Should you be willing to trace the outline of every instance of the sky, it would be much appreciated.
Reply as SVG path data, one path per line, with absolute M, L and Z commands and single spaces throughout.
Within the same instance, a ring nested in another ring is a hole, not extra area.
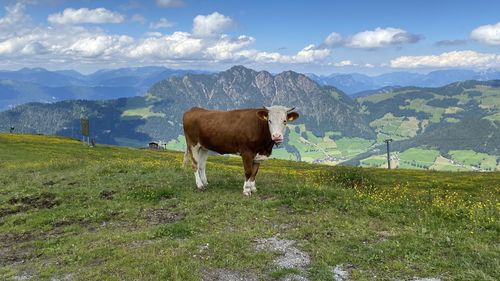
M 180 69 L 192 69 L 218 71 L 237 65 L 274 72 L 289 70 L 323 75 L 355 72 L 373 75 L 398 71 L 425 72 L 452 68 L 477 70 L 500 69 L 500 1 L 434 0 L 407 1 L 385 0 L 316 1 L 286 0 L 249 1 L 195 0 L 129 0 L 125 1 L 59 0 L 30 0 L 18 1 L 0 0 L 0 69 L 14 70 L 26 67 L 42 67 L 50 70 L 73 69 L 86 74 L 104 68 L 136 67 L 154 65 Z

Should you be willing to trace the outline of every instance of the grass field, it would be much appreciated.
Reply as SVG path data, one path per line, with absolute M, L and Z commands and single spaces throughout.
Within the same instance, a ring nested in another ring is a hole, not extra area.
M 375 156 L 371 156 L 360 161 L 361 168 L 362 167 L 386 167 L 387 165 L 387 160 L 386 155 L 373 155 Z
M 440 155 L 436 159 L 434 163 L 429 169 L 433 170 L 444 171 L 472 171 L 472 168 L 467 166 L 462 166 L 450 163 L 450 160 Z
M 395 140 L 407 139 L 416 136 L 419 129 L 419 125 L 421 122 L 414 117 L 404 118 L 406 117 L 396 117 L 391 113 L 386 113 L 383 117 L 373 121 L 369 125 L 374 128 L 377 133 L 377 141 L 380 142 L 388 138 L 391 138 Z
M 495 170 L 497 166 L 497 162 L 498 156 L 489 155 L 484 153 L 478 153 L 471 150 L 453 150 L 449 152 L 449 153 L 455 161 L 464 165 L 479 167 L 479 168 L 487 170 Z
M 425 148 L 411 148 L 401 153 L 400 154 L 400 163 L 399 167 L 404 168 L 410 168 L 414 169 L 421 168 L 429 168 L 435 164 L 436 159 L 439 155 L 439 151 Z
M 282 280 L 287 277 L 300 275 L 307 280 L 334 280 L 334 268 L 342 268 L 349 276 L 349 280 L 412 280 L 417 277 L 445 280 L 500 280 L 500 274 L 500 173 L 456 173 L 409 170 L 393 170 L 323 166 L 272 159 L 262 164 L 257 180 L 258 192 L 250 197 L 242 196 L 243 179 L 241 161 L 238 157 L 209 157 L 207 171 L 210 186 L 206 192 L 196 192 L 193 173 L 181 168 L 182 152 L 155 151 L 109 146 L 85 147 L 78 141 L 64 138 L 32 135 L 0 134 L 0 280 L 217 280 L 213 276 L 239 276 L 245 280 Z M 266 241 L 278 241 L 295 244 L 286 247 L 305 261 L 299 266 L 279 266 L 276 261 L 286 257 L 280 249 L 271 250 L 261 245 Z

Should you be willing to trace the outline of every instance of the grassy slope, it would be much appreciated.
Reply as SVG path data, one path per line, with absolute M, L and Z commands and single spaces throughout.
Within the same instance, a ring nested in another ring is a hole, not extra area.
M 199 280 L 205 268 L 225 268 L 238 271 L 252 271 L 265 281 L 280 274 L 270 265 L 277 254 L 255 251 L 253 239 L 276 236 L 296 240 L 299 248 L 309 253 L 313 261 L 308 271 L 311 280 L 333 280 L 330 265 L 351 264 L 351 280 L 379 280 L 410 279 L 414 277 L 440 277 L 446 280 L 498 280 L 500 276 L 499 221 L 500 173 L 456 173 L 331 167 L 276 160 L 264 163 L 257 179 L 258 193 L 248 199 L 242 195 L 242 171 L 240 158 L 210 156 L 208 166 L 209 191 L 195 192 L 193 173 L 181 168 L 182 154 L 175 152 L 158 152 L 107 146 L 88 148 L 73 140 L 53 137 L 0 134 L 0 279 L 29 275 L 39 279 L 71 277 L 76 280 Z
M 471 150 L 453 150 L 448 153 L 452 156 L 452 159 L 456 161 L 465 165 L 480 167 L 484 169 L 488 169 L 495 170 L 497 163 L 497 156 L 494 156 L 483 153 L 477 153 Z

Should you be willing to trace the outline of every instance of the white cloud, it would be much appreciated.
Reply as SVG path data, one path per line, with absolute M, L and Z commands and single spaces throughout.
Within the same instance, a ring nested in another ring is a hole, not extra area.
M 500 55 L 495 54 L 481 53 L 469 50 L 464 51 L 458 51 L 446 52 L 439 55 L 417 56 L 404 56 L 391 60 L 390 66 L 394 68 L 438 68 L 459 67 L 470 68 L 468 67 L 481 68 L 497 67 L 500 66 Z
M 85 8 L 81 8 L 77 10 L 72 8 L 67 8 L 61 13 L 50 14 L 48 17 L 48 21 L 53 24 L 72 24 L 91 23 L 95 24 L 110 23 L 119 23 L 124 20 L 124 16 L 119 13 L 110 11 L 104 8 L 91 9 Z
M 225 29 L 229 28 L 235 24 L 233 20 L 229 17 L 223 15 L 217 12 L 205 16 L 201 15 L 196 16 L 193 20 L 193 33 L 195 36 L 206 37 L 213 36 L 221 33 Z
M 337 67 L 355 66 L 358 64 L 354 64 L 351 60 L 343 60 L 339 62 L 334 62 L 333 65 Z
M 332 51 L 324 46 L 309 45 L 293 54 L 284 54 L 277 52 L 267 52 L 250 48 L 256 39 L 250 36 L 242 35 L 235 37 L 223 33 L 225 29 L 234 25 L 234 21 L 230 18 L 217 12 L 203 16 L 197 16 L 193 21 L 193 32 L 183 32 L 179 31 L 166 34 L 159 32 L 148 32 L 137 38 L 111 33 L 103 29 L 96 27 L 66 24 L 42 25 L 32 25 L 30 17 L 24 13 L 24 6 L 20 5 L 10 6 L 4 17 L 0 19 L 2 27 L 8 24 L 10 28 L 0 29 L 0 67 L 11 67 L 15 64 L 21 66 L 53 66 L 88 65 L 101 66 L 141 64 L 159 64 L 194 65 L 201 66 L 210 63 L 214 65 L 218 63 L 245 63 L 250 65 L 261 63 L 300 64 L 312 64 L 323 63 Z M 68 16 L 72 13 L 65 12 L 52 17 L 52 22 L 67 23 L 82 23 L 81 15 L 77 16 Z M 140 22 L 144 19 L 139 15 L 129 19 Z M 95 18 L 87 17 L 86 22 L 99 22 Z
M 296 63 L 311 63 L 324 60 L 324 59 L 330 55 L 330 50 L 328 49 L 318 49 L 312 44 L 307 46 L 301 50 L 293 57 L 292 56 L 292 61 Z
M 375 65 L 368 63 L 367 62 L 364 66 L 364 67 L 369 68 L 374 68 L 375 66 Z
M 180 0 L 156 0 L 156 4 L 161 7 L 166 8 L 175 8 L 182 7 L 185 5 L 184 1 Z
M 332 47 L 340 45 L 343 43 L 343 39 L 341 35 L 337 33 L 333 32 L 326 37 L 326 38 L 323 43 L 325 46 Z
M 404 30 L 397 28 L 393 28 L 390 27 L 386 28 L 377 28 L 374 30 L 360 32 L 354 35 L 347 39 L 345 46 L 353 48 L 362 48 L 371 49 L 391 46 L 409 43 L 413 43 L 417 42 L 421 39 L 418 35 L 411 34 Z
M 500 45 L 500 22 L 497 23 L 493 25 L 486 25 L 480 26 L 476 28 L 471 32 L 470 37 L 475 40 L 489 45 Z
M 316 48 L 316 46 L 312 44 L 307 46 L 298 52 L 294 55 L 284 55 L 280 53 L 276 52 L 268 52 L 253 50 L 246 50 L 239 52 L 240 55 L 246 57 L 248 60 L 260 63 L 278 63 L 289 64 L 312 63 L 321 63 L 331 54 L 329 49 Z
M 143 15 L 139 14 L 135 14 L 131 17 L 131 21 L 134 22 L 138 22 L 142 24 L 144 24 L 146 22 L 146 18 Z
M 205 54 L 210 58 L 221 60 L 236 60 L 245 57 L 243 53 L 238 53 L 237 51 L 248 45 L 252 44 L 256 40 L 252 37 L 243 35 L 238 37 L 237 39 L 233 39 L 226 35 L 224 35 L 213 45 L 206 49 Z
M 0 55 L 13 54 L 21 50 L 30 42 L 30 38 L 26 37 L 14 37 L 8 39 L 1 42 L 0 43 Z
M 164 35 L 160 32 L 146 32 L 144 35 L 147 37 L 160 37 Z
M 64 49 L 63 52 L 70 55 L 75 55 L 80 56 L 86 58 L 93 58 L 101 56 L 114 56 L 118 54 L 123 51 L 123 49 L 133 43 L 132 37 L 123 36 L 97 35 L 99 36 L 85 37 L 80 39 L 75 42 L 69 47 Z
M 10 6 L 5 7 L 6 12 L 4 17 L 0 18 L 0 38 L 9 34 L 13 29 L 19 32 L 23 32 L 23 28 L 24 29 L 28 28 L 31 23 L 31 18 L 25 14 L 25 5 L 21 3 L 17 3 L 17 4 Z
M 6 13 L 4 17 L 0 19 L 0 27 L 4 27 L 12 25 L 20 22 L 29 18 L 28 16 L 24 14 L 25 6 L 25 5 L 21 3 L 17 3 L 17 4 L 11 6 L 7 6 L 5 7 Z
M 175 32 L 172 34 L 159 37 L 153 37 L 144 39 L 138 44 L 132 48 L 128 55 L 133 58 L 147 58 L 170 59 L 194 59 L 199 56 L 204 46 L 202 39 L 193 37 L 192 35 L 186 32 Z
M 154 29 L 167 28 L 173 27 L 176 24 L 170 21 L 165 18 L 161 18 L 158 22 L 152 23 L 150 24 L 150 28 Z

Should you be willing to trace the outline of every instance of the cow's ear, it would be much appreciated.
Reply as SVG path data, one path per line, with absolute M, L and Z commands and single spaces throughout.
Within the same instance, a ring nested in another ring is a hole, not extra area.
M 259 110 L 258 112 L 257 110 L 257 115 L 259 118 L 260 119 L 266 121 L 268 120 L 268 111 L 266 110 Z
M 297 119 L 298 119 L 299 115 L 297 112 L 290 112 L 292 113 L 288 113 L 287 116 L 287 120 L 289 121 L 293 121 Z

